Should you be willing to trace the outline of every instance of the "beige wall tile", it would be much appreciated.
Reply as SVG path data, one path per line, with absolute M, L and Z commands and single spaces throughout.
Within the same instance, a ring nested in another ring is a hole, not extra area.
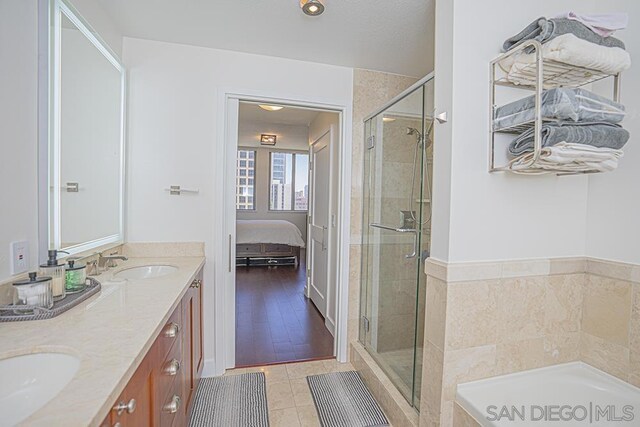
M 469 414 L 459 405 L 455 402 L 453 410 L 453 425 L 457 427 L 481 427 L 481 425 Z
M 580 359 L 584 362 L 626 381 L 628 377 L 629 369 L 629 349 L 620 345 L 615 344 L 584 332 L 582 332 L 580 339 Z
M 496 375 L 496 345 L 487 345 L 485 346 L 447 351 L 444 356 L 443 383 L 443 402 L 452 401 L 455 397 L 456 386 L 461 383 L 491 377 Z
M 561 334 L 579 331 L 582 314 L 583 293 L 585 277 L 585 274 L 567 275 L 551 276 L 545 285 L 545 332 L 548 334 Z
M 565 258 L 552 258 L 550 261 L 550 275 L 567 274 L 581 274 L 585 272 L 587 267 L 587 262 L 586 258 L 582 257 L 569 257 Z
M 545 282 L 549 279 L 545 277 L 533 277 L 528 278 L 502 279 L 498 285 L 492 287 L 497 305 L 497 342 L 500 343 L 541 337 L 544 335 L 545 301 Z
M 502 278 L 512 278 L 549 275 L 550 269 L 550 260 L 546 259 L 541 259 L 537 260 L 507 261 L 502 263 Z
M 447 300 L 447 284 L 441 280 L 429 276 L 427 278 L 426 293 L 425 326 L 424 324 L 425 334 L 425 340 L 431 343 L 442 350 L 444 349 L 446 312 Z
M 498 344 L 496 348 L 496 375 L 502 375 L 537 368 L 544 366 L 544 339 L 543 337 Z
M 589 258 L 587 260 L 587 272 L 596 275 L 621 280 L 631 280 L 634 265 L 605 260 Z
M 499 285 L 499 279 L 490 281 L 478 281 L 472 282 L 450 283 L 447 286 L 446 350 L 473 347 L 496 343 L 497 337 L 497 326 L 496 293 L 491 290 Z
M 442 390 L 443 364 L 444 358 L 443 351 L 428 341 L 425 344 L 423 355 L 422 381 L 420 409 L 420 413 L 421 425 L 437 425 L 440 419 Z
M 629 327 L 629 340 L 630 362 L 630 373 L 635 376 L 640 377 L 640 284 L 634 283 L 632 286 L 632 308 Z
M 632 288 L 631 283 L 594 275 L 588 275 L 584 296 L 584 301 L 582 321 L 582 331 L 621 346 L 629 346 L 629 328 L 631 313 L 631 306 Z
M 580 333 L 578 332 L 570 332 L 570 333 L 551 335 L 546 335 L 544 338 L 544 365 L 551 365 L 565 363 L 579 360 L 580 354 L 579 355 Z

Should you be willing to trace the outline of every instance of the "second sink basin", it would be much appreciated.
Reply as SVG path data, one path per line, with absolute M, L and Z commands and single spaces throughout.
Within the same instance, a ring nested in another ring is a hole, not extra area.
M 130 279 L 135 280 L 153 278 L 161 277 L 172 273 L 178 270 L 177 267 L 169 265 L 149 265 L 145 266 L 134 267 L 122 270 L 114 275 L 115 278 L 124 279 Z
M 56 396 L 71 380 L 79 369 L 80 361 L 75 356 L 59 353 L 33 353 L 0 360 L 0 413 L 2 417 L 0 425 L 12 426 L 20 422 L 35 412 Z

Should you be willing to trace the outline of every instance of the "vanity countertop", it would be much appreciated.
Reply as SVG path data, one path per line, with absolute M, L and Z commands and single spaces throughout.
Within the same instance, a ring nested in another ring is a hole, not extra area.
M 60 352 L 74 355 L 80 359 L 80 367 L 75 376 L 61 393 L 24 421 L 24 425 L 49 426 L 55 425 L 74 426 L 99 425 L 107 415 L 114 401 L 122 391 L 144 357 L 205 261 L 205 257 L 168 257 L 164 258 L 131 258 L 125 262 L 119 262 L 119 266 L 96 277 L 102 284 L 101 292 L 67 312 L 53 319 L 36 321 L 0 323 L 0 359 L 18 355 L 40 352 Z M 153 265 L 175 265 L 179 270 L 165 276 L 140 280 L 129 279 L 127 283 L 110 283 L 109 279 L 117 272 L 131 267 Z

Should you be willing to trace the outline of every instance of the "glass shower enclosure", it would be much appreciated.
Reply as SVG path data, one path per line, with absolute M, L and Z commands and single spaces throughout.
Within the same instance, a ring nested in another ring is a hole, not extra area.
M 425 313 L 426 276 L 424 272 L 424 260 L 429 256 L 431 228 L 431 203 L 433 146 L 432 142 L 433 112 L 433 77 L 424 80 L 398 97 L 382 111 L 366 120 L 365 127 L 364 180 L 361 294 L 359 340 L 411 405 L 419 409 Z

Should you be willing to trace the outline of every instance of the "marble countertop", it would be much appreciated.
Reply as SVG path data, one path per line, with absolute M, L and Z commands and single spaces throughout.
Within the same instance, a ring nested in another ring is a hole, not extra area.
M 102 284 L 101 292 L 67 312 L 53 319 L 36 321 L 0 323 L 0 359 L 25 354 L 40 352 L 59 352 L 74 355 L 80 359 L 80 367 L 75 376 L 60 394 L 22 423 L 31 426 L 50 426 L 54 425 L 77 426 L 98 425 L 107 415 L 114 401 L 121 392 L 137 368 L 205 261 L 204 257 L 130 258 L 126 262 L 119 261 L 119 266 L 96 277 Z M 141 280 L 129 280 L 125 283 L 112 283 L 108 280 L 120 270 L 137 266 L 162 264 L 177 266 L 178 270 L 166 276 Z

